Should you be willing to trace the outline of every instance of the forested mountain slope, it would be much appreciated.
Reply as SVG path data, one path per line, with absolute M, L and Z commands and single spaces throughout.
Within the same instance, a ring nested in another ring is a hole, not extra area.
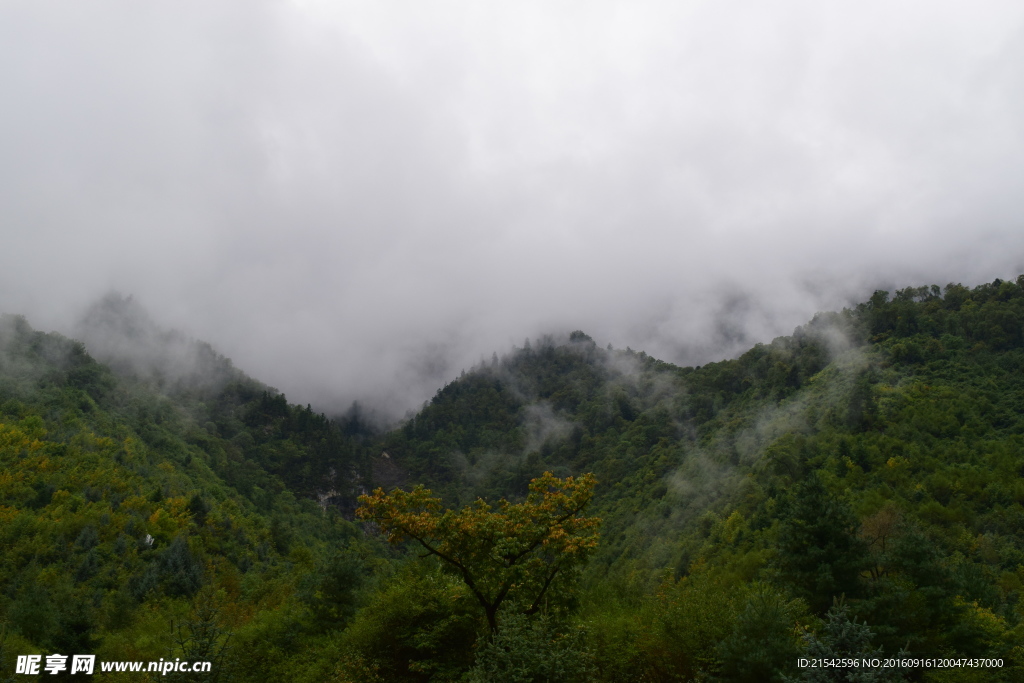
M 181 376 L 170 382 L 122 365 L 117 373 L 93 360 L 79 342 L 32 330 L 23 318 L 0 317 L 0 591 L 4 676 L 13 671 L 12 657 L 24 653 L 92 653 L 109 660 L 155 660 L 170 656 L 211 660 L 233 629 L 236 647 L 273 626 L 313 635 L 347 615 L 362 559 L 346 549 L 359 532 L 338 510 L 352 509 L 363 460 L 359 445 L 342 433 L 342 426 L 304 408 L 288 405 L 283 396 L 240 373 L 206 347 L 206 365 L 218 369 L 214 381 L 192 382 Z M 204 622 L 216 621 L 217 639 L 201 639 Z M 247 663 L 264 675 L 258 658 Z M 245 680 L 243 661 L 234 667 Z M 335 587 L 339 571 L 346 585 Z
M 818 675 L 795 667 L 799 656 L 991 657 L 1003 660 L 1001 669 L 915 667 L 869 672 L 867 680 L 1022 680 L 1024 661 L 1021 596 L 1024 567 L 1024 278 L 970 289 L 957 285 L 879 292 L 857 308 L 819 316 L 793 334 L 755 347 L 737 359 L 683 369 L 628 349 L 599 348 L 584 332 L 536 341 L 467 372 L 396 429 L 376 435 L 352 421 L 327 419 L 243 375 L 208 347 L 154 329 L 124 300 L 110 299 L 94 312 L 84 336 L 108 365 L 97 363 L 78 342 L 34 331 L 19 317 L 0 322 L 0 545 L 0 600 L 5 662 L 21 652 L 92 651 L 113 660 L 219 653 L 219 680 L 439 681 L 444 680 L 767 681 Z M 352 522 L 357 494 L 374 487 L 427 485 L 454 508 L 482 498 L 523 501 L 530 480 L 547 471 L 560 478 L 594 472 L 599 482 L 586 514 L 602 517 L 600 544 L 583 572 L 558 578 L 541 612 L 499 611 L 500 634 L 490 634 L 460 575 L 410 547 L 384 548 L 377 525 Z M 214 643 L 173 636 L 170 623 L 216 626 Z
M 917 657 L 951 653 L 1001 657 L 1020 665 L 1024 638 L 1019 600 L 1024 577 L 1024 296 L 1019 282 L 996 282 L 970 290 L 957 285 L 901 290 L 891 299 L 882 291 L 857 309 L 819 316 L 795 334 L 752 349 L 739 359 L 680 369 L 635 352 L 600 349 L 582 332 L 562 341 L 542 340 L 447 385 L 419 415 L 385 439 L 384 450 L 409 472 L 409 482 L 426 481 L 456 504 L 477 496 L 521 495 L 527 481 L 547 469 L 561 475 L 595 472 L 599 483 L 592 511 L 604 518 L 602 546 L 584 579 L 584 609 L 603 644 L 597 656 L 612 679 L 648 667 L 649 681 L 696 676 L 701 670 L 756 681 L 796 657 L 792 625 L 812 625 L 842 596 L 852 617 L 869 623 L 875 644 L 892 655 L 904 647 Z M 772 631 L 757 610 L 773 612 L 776 661 L 736 662 L 746 628 Z M 671 570 L 656 591 L 656 575 Z

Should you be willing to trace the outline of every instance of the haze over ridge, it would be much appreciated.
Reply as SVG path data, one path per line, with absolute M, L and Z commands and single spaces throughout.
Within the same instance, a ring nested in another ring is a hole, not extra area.
M 138 4 L 111 1 L 89 4 L 11 2 L 0 7 L 0 180 L 0 310 L 27 314 L 35 327 L 68 330 L 77 314 L 111 288 L 135 295 L 160 323 L 208 341 L 245 371 L 300 402 L 341 409 L 355 398 L 401 414 L 481 358 L 547 332 L 584 329 L 600 344 L 629 345 L 673 362 L 704 363 L 791 331 L 816 313 L 866 299 L 874 288 L 1013 277 L 1024 270 L 1024 192 L 1024 10 L 1016 3 L 863 3 L 844 9 L 803 2 L 654 3 L 641 5 L 520 3 L 507 9 L 438 4 L 286 2 Z

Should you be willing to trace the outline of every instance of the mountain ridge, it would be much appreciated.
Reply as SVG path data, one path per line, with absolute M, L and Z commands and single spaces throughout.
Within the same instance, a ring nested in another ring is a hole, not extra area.
M 796 655 L 823 644 L 834 620 L 855 619 L 871 628 L 864 641 L 892 655 L 906 647 L 913 656 L 992 656 L 1007 662 L 997 675 L 1012 681 L 1024 664 L 1020 597 L 1024 590 L 1024 278 L 975 286 L 920 287 L 876 294 L 858 307 L 819 315 L 790 335 L 754 347 L 735 359 L 684 369 L 629 349 L 602 349 L 582 331 L 537 340 L 450 381 L 422 410 L 391 430 L 377 433 L 352 416 L 332 420 L 247 377 L 207 346 L 141 324 L 121 330 L 121 339 L 142 339 L 145 349 L 109 366 L 96 362 L 81 342 L 32 330 L 22 317 L 0 318 L 0 510 L 6 559 L 0 566 L 0 619 L 8 623 L 0 664 L 34 648 L 93 648 L 106 659 L 195 655 L 196 642 L 174 642 L 168 622 L 200 619 L 200 604 L 217 605 L 212 624 L 234 642 L 222 663 L 224 679 L 457 680 L 486 665 L 474 613 L 461 598 L 459 580 L 404 549 L 384 548 L 371 526 L 351 523 L 358 494 L 380 484 L 428 485 L 451 507 L 483 498 L 521 500 L 528 482 L 547 470 L 562 478 L 593 471 L 599 480 L 590 510 L 604 520 L 601 543 L 589 567 L 558 590 L 559 600 L 545 619 L 508 627 L 557 660 L 545 627 L 568 635 L 585 680 L 775 680 L 798 675 Z M 99 309 L 117 331 L 117 315 L 137 315 L 133 303 L 120 298 Z M 945 680 L 941 671 L 903 671 L 910 679 Z M 222 369 L 213 380 L 190 371 L 210 361 Z M 261 646 L 279 657 L 250 656 Z

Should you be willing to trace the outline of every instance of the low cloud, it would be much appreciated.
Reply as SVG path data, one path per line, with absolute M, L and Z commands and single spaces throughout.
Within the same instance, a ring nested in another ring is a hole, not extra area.
M 242 369 L 302 402 L 341 411 L 354 400 L 398 417 L 464 370 L 528 337 L 582 328 L 603 345 L 628 346 L 683 364 L 717 360 L 792 330 L 818 312 L 864 300 L 877 287 L 984 281 L 1024 273 L 1024 198 L 1024 11 L 1018 3 L 867 2 L 843 7 L 810 2 L 598 4 L 517 3 L 508 7 L 305 1 L 138 3 L 109 0 L 90 4 L 10 2 L 0 7 L 0 226 L 0 311 L 26 314 L 35 326 L 68 332 L 81 311 L 111 289 L 135 296 L 160 324 L 210 342 Z

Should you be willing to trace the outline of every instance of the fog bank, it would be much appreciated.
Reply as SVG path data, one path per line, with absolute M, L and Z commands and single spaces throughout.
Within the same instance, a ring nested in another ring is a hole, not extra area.
M 519 3 L 507 6 L 338 2 L 6 2 L 0 8 L 0 311 L 26 314 L 35 327 L 68 331 L 85 307 L 112 289 L 135 297 L 160 324 L 208 341 L 246 372 L 321 410 L 340 410 L 356 399 L 396 415 L 417 406 L 463 369 L 543 333 L 584 329 L 601 345 L 629 346 L 675 362 L 703 363 L 792 331 L 816 312 L 863 300 L 876 288 L 1015 277 L 1024 266 L 1024 6 L 1009 2 L 868 2 L 845 6 L 809 2 Z

